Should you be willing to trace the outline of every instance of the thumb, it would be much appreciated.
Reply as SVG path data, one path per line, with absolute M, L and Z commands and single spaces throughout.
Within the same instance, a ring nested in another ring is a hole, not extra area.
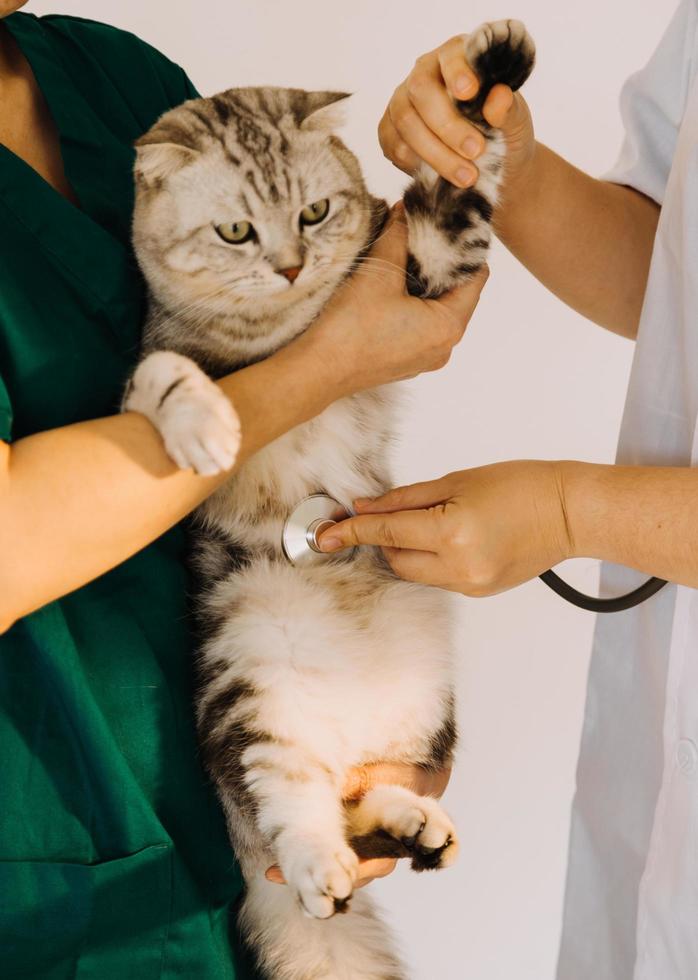
M 446 476 L 437 480 L 423 482 L 395 488 L 376 498 L 359 498 L 354 501 L 355 511 L 365 514 L 375 514 L 427 508 L 443 502 L 451 496 L 450 489 L 450 478 Z
M 512 89 L 508 85 L 499 84 L 492 87 L 483 107 L 483 116 L 490 125 L 498 129 L 505 128 L 505 125 L 513 121 L 508 117 L 516 102 Z

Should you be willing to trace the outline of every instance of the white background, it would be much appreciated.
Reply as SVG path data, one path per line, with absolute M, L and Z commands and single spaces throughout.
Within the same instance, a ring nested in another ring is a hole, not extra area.
M 444 874 L 416 877 L 404 869 L 372 888 L 386 906 L 416 980 L 553 980 L 559 934 L 568 824 L 593 617 L 567 606 L 537 581 L 505 595 L 485 600 L 461 600 L 462 626 L 459 636 L 461 749 L 446 801 L 460 829 L 462 852 L 458 865 Z M 504 7 L 485 0 L 356 0 L 342 4 L 327 0 L 63 0 L 58 4 L 31 2 L 27 9 L 36 13 L 67 12 L 106 21 L 138 33 L 184 67 L 203 95 L 236 85 L 270 84 L 353 91 L 346 139 L 359 156 L 374 192 L 395 200 L 406 180 L 382 158 L 374 132 L 390 93 L 419 53 L 487 19 L 512 16 L 525 20 L 539 47 L 538 67 L 526 90 L 539 137 L 586 171 L 599 175 L 614 162 L 621 136 L 617 94 L 624 78 L 648 59 L 675 5 L 601 0 L 515 0 Z M 398 482 L 435 477 L 452 470 L 509 458 L 569 458 L 612 461 L 633 345 L 589 324 L 545 292 L 501 247 L 494 247 L 488 288 L 464 341 L 445 371 L 415 381 L 396 460 Z M 596 588 L 596 563 L 585 561 L 565 570 L 577 584 Z

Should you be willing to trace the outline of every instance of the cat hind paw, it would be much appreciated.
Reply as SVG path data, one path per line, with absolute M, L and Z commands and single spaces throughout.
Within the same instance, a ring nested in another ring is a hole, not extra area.
M 482 84 L 488 89 L 497 84 L 505 84 L 515 91 L 522 86 L 531 73 L 535 63 L 535 44 L 522 21 L 510 19 L 484 23 L 472 33 L 465 37 L 465 49 L 466 59 L 478 76 Z
M 317 843 L 295 843 L 289 849 L 289 860 L 280 862 L 288 885 L 294 893 L 304 913 L 311 918 L 325 919 L 347 910 L 358 875 L 358 858 L 352 849 L 342 843 L 330 849 Z

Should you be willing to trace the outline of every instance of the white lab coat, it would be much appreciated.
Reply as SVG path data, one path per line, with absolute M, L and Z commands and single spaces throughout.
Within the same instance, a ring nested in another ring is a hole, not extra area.
M 698 980 L 698 590 L 670 586 L 636 610 L 599 617 L 595 635 L 571 829 L 568 875 L 557 980 Z M 649 65 L 626 83 L 621 101 L 627 136 L 617 165 L 607 178 L 636 188 L 663 204 L 619 442 L 618 463 L 688 466 L 698 462 L 698 0 L 683 0 Z M 602 576 L 603 595 L 633 589 L 645 576 L 608 566 Z

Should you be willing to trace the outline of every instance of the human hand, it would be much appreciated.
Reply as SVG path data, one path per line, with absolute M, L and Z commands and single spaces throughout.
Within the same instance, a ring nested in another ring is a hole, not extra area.
M 350 804 L 359 800 L 377 784 L 386 783 L 402 785 L 420 795 L 433 796 L 437 798 L 442 796 L 449 781 L 451 769 L 444 769 L 432 773 L 420 767 L 394 763 L 378 763 L 350 769 L 343 788 L 343 799 Z M 397 863 L 395 859 L 378 858 L 359 861 L 359 877 L 355 887 L 363 887 L 376 878 L 385 877 L 393 871 Z M 267 880 L 284 885 L 285 881 L 279 867 L 275 865 L 266 871 Z
M 372 501 L 355 501 L 357 516 L 332 526 L 318 538 L 321 551 L 331 552 L 361 544 L 381 546 L 394 572 L 402 578 L 478 597 L 504 591 L 536 576 L 573 554 L 567 523 L 562 470 L 558 463 L 538 461 L 510 461 L 449 474 L 441 479 L 395 489 Z
M 464 187 L 474 185 L 478 176 L 476 161 L 487 145 L 482 133 L 459 113 L 454 104 L 454 99 L 469 100 L 477 94 L 479 81 L 465 58 L 465 35 L 458 35 L 418 58 L 406 79 L 397 87 L 379 124 L 378 135 L 385 156 L 404 171 L 412 175 L 420 160 L 424 160 L 449 182 Z M 508 192 L 525 177 L 533 160 L 536 145 L 530 111 L 523 97 L 504 85 L 495 85 L 482 108 L 486 122 L 504 133 L 507 145 L 507 160 L 502 189 Z
M 321 315 L 305 334 L 303 342 L 312 344 L 325 372 L 328 364 L 333 365 L 334 384 L 333 399 L 379 385 L 412 377 L 422 372 L 437 370 L 447 363 L 454 345 L 460 341 L 477 304 L 488 274 L 486 267 L 465 285 L 453 290 L 436 300 L 408 296 L 405 287 L 405 271 L 407 256 L 407 229 L 401 207 L 396 205 L 383 232 L 369 254 L 335 295 Z

